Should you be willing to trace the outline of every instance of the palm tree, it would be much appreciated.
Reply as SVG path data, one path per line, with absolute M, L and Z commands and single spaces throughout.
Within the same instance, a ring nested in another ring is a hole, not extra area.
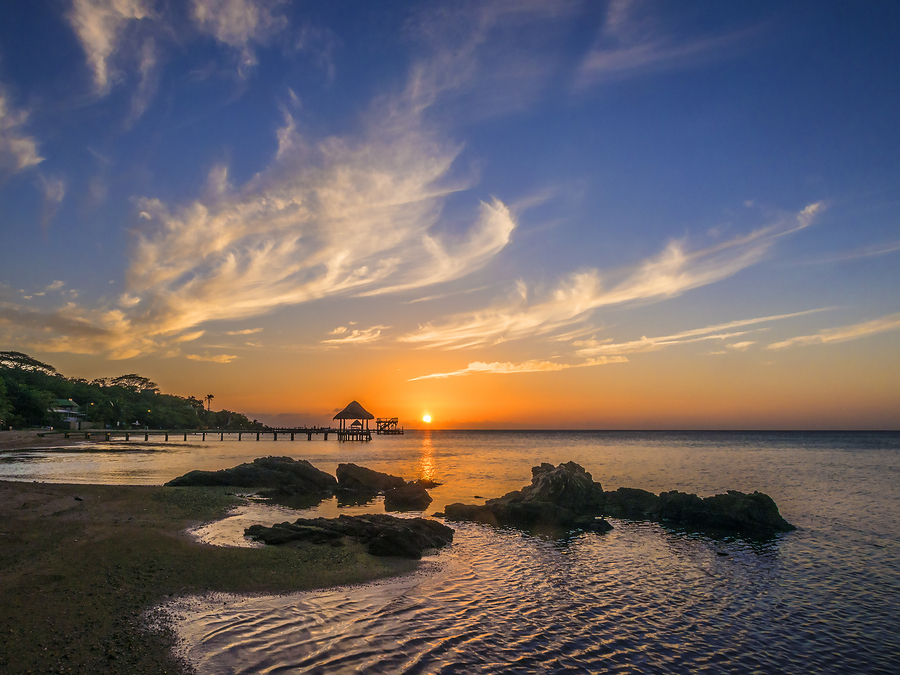
M 210 394 L 205 395 L 205 399 L 207 403 L 207 410 L 210 411 L 210 405 L 211 401 L 214 397 L 214 395 Z

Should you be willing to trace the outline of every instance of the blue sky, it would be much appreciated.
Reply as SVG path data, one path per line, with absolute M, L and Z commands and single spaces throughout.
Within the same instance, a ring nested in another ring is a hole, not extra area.
M 384 383 L 378 395 L 409 416 L 439 405 L 454 424 L 529 423 L 494 400 L 499 395 L 557 416 L 573 404 L 547 400 L 548 386 L 580 392 L 580 401 L 605 401 L 628 381 L 633 415 L 590 417 L 588 425 L 822 426 L 843 410 L 840 426 L 896 426 L 899 422 L 900 329 L 900 160 L 899 9 L 893 2 L 463 2 L 457 3 L 283 2 L 256 0 L 69 0 L 5 4 L 0 15 L 0 343 L 51 361 L 65 372 L 92 378 L 136 369 L 178 394 L 207 381 L 218 387 L 217 402 L 234 409 L 315 416 L 330 406 L 316 400 L 353 394 L 333 383 L 360 371 Z M 636 412 L 641 397 L 681 402 L 666 413 Z M 315 393 L 280 395 L 301 370 Z M 674 385 L 686 372 L 707 373 L 688 396 Z M 795 412 L 789 416 L 770 394 L 790 390 Z M 729 410 L 704 416 L 701 409 L 724 396 Z M 723 381 L 743 380 L 747 387 L 720 395 Z M 480 401 L 477 415 L 460 402 Z

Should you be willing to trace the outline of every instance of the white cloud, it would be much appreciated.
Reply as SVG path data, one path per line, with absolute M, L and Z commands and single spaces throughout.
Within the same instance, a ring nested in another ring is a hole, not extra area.
M 627 357 L 621 356 L 593 358 L 581 363 L 571 364 L 533 360 L 521 363 L 501 362 L 486 363 L 482 362 L 471 362 L 466 368 L 445 373 L 436 373 L 412 378 L 408 381 L 430 379 L 440 379 L 477 373 L 504 374 L 513 374 L 543 372 L 552 372 L 574 368 L 588 367 L 627 362 Z
M 186 342 L 195 340 L 200 338 L 205 334 L 205 330 L 200 330 L 194 332 L 182 335 L 176 338 L 173 342 Z
M 757 342 L 753 341 L 744 341 L 725 345 L 726 348 L 731 350 L 738 351 L 744 351 Z
M 836 328 L 826 329 L 812 335 L 799 336 L 768 345 L 766 349 L 777 350 L 797 346 L 805 346 L 815 344 L 826 344 L 836 342 L 843 342 L 857 339 L 883 332 L 900 329 L 900 312 L 867 322 Z
M 143 198 L 136 205 L 142 224 L 136 232 L 127 276 L 128 286 L 114 311 L 67 305 L 52 319 L 22 324 L 22 330 L 43 333 L 54 328 L 64 335 L 41 340 L 46 350 L 107 351 L 118 358 L 162 349 L 207 321 L 237 319 L 263 315 L 276 308 L 337 295 L 370 295 L 412 289 L 459 278 L 483 266 L 507 244 L 516 222 L 509 210 L 499 199 L 481 205 L 467 233 L 440 220 L 443 197 L 466 186 L 447 178 L 459 148 L 423 124 L 420 111 L 410 109 L 406 99 L 383 102 L 366 118 L 363 133 L 356 139 L 331 137 L 313 145 L 298 134 L 290 115 L 279 133 L 279 149 L 272 165 L 238 189 L 229 183 L 226 169 L 211 170 L 205 196 L 186 206 L 172 208 L 157 199 Z M 17 310 L 0 307 L 0 313 L 18 317 Z
M 205 355 L 187 354 L 185 358 L 192 360 L 208 362 L 212 362 L 226 364 L 238 358 L 236 355 L 229 355 L 225 354 L 215 355 Z
M 65 282 L 60 280 L 54 280 L 51 284 L 47 286 L 45 290 L 52 291 L 59 290 L 65 286 Z
M 263 328 L 259 327 L 259 328 L 246 329 L 242 330 L 231 331 L 227 331 L 226 334 L 231 336 L 242 335 L 249 335 L 258 333 L 263 331 Z
M 584 59 L 576 76 L 576 86 L 584 87 L 651 72 L 686 67 L 721 55 L 734 49 L 756 33 L 752 29 L 713 36 L 683 38 L 666 31 L 652 10 L 651 3 L 644 0 L 614 0 L 608 5 L 605 23 L 594 45 Z
M 829 308 L 820 308 L 793 313 L 740 320 L 693 329 L 668 336 L 650 337 L 643 336 L 638 340 L 616 343 L 611 340 L 600 342 L 590 340 L 572 343 L 578 348 L 576 353 L 582 356 L 591 357 L 603 354 L 621 354 L 656 351 L 670 346 L 710 340 L 727 340 L 744 335 L 750 331 L 732 331 L 734 329 L 803 316 L 828 310 Z M 730 348 L 740 350 L 745 349 L 755 343 L 746 341 L 725 345 Z
M 801 261 L 799 264 L 807 265 L 832 263 L 873 257 L 877 257 L 900 251 L 900 241 L 895 241 L 875 245 L 862 247 L 847 251 L 824 255 L 822 256 Z
M 42 162 L 44 158 L 39 156 L 37 142 L 33 137 L 26 134 L 24 128 L 28 118 L 28 112 L 21 110 L 17 110 L 12 107 L 5 89 L 0 85 L 0 171 L 14 173 Z
M 263 314 L 274 308 L 338 294 L 375 294 L 415 288 L 454 279 L 482 266 L 505 245 L 515 224 L 507 208 L 498 200 L 482 205 L 477 219 L 465 237 L 440 232 L 440 200 L 457 186 L 440 186 L 458 150 L 423 128 L 417 116 L 392 111 L 392 117 L 377 120 L 365 138 L 357 142 L 332 137 L 313 147 L 293 130 L 293 120 L 288 116 L 275 163 L 238 191 L 229 185 L 225 171 L 212 171 L 209 197 L 174 212 L 158 200 L 143 199 L 138 209 L 152 219 L 138 237 L 128 275 L 131 294 L 147 298 L 147 313 L 133 319 L 159 335 L 184 330 L 208 320 L 241 318 Z
M 599 307 L 645 301 L 657 301 L 678 296 L 686 291 L 725 279 L 760 261 L 778 237 L 808 227 L 820 206 L 812 203 L 792 218 L 785 218 L 740 237 L 698 251 L 688 251 L 682 242 L 671 241 L 660 255 L 642 262 L 625 275 L 623 279 L 606 290 L 599 270 L 593 269 L 572 273 L 560 283 L 550 296 L 539 302 L 529 304 L 525 286 L 521 283 L 517 293 L 508 302 L 483 310 L 457 315 L 438 325 L 428 324 L 419 328 L 416 332 L 400 337 L 402 341 L 437 347 L 462 348 L 551 333 L 586 319 Z
M 266 0 L 193 0 L 193 16 L 200 29 L 214 38 L 238 51 L 240 60 L 239 71 L 242 76 L 258 62 L 252 44 L 266 44 L 272 36 L 287 26 L 287 19 L 275 11 L 280 3 Z
M 367 329 L 355 329 L 342 337 L 323 340 L 322 344 L 332 345 L 369 343 L 380 339 L 382 330 L 387 330 L 388 326 L 377 325 Z M 342 327 L 330 332 L 330 334 L 343 334 L 347 332 L 347 328 Z
M 94 73 L 95 86 L 99 92 L 105 93 L 109 90 L 110 82 L 109 61 L 116 47 L 123 29 L 129 21 L 142 19 L 151 15 L 145 0 L 73 0 L 71 10 L 68 16 L 70 23 L 78 36 L 86 53 L 88 62 Z
M 39 178 L 40 186 L 44 195 L 43 205 L 41 219 L 41 228 L 46 232 L 50 222 L 55 216 L 66 193 L 66 183 L 62 178 L 56 177 L 48 177 L 39 172 Z

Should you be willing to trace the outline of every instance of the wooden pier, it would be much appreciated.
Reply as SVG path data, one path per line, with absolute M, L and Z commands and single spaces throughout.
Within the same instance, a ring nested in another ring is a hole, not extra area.
M 399 422 L 398 418 L 376 418 L 376 435 L 404 435 L 404 428 L 398 426 Z
M 155 441 L 162 437 L 163 441 L 176 440 L 215 440 L 224 441 L 227 436 L 231 440 L 242 441 L 245 435 L 250 440 L 302 440 L 305 435 L 307 441 L 312 441 L 314 435 L 318 441 L 320 435 L 326 442 L 330 435 L 340 441 L 354 441 L 371 440 L 371 433 L 367 430 L 358 431 L 349 429 L 345 430 L 331 427 L 297 427 L 295 428 L 269 428 L 258 430 L 240 430 L 218 429 L 194 430 L 99 430 L 51 432 L 53 436 L 63 433 L 65 438 L 83 438 L 87 440 L 143 440 L 148 442 L 152 436 Z M 38 434 L 43 437 L 49 434 Z
M 213 440 L 224 441 L 226 436 L 231 440 L 242 441 L 245 435 L 257 441 L 271 437 L 274 442 L 280 439 L 294 441 L 305 436 L 307 441 L 312 441 L 314 436 L 322 436 L 326 442 L 330 434 L 340 442 L 351 441 L 372 441 L 372 434 L 367 421 L 376 418 L 356 401 L 352 401 L 347 407 L 332 418 L 339 421 L 339 427 L 321 427 L 267 428 L 255 430 L 210 429 L 202 430 L 133 430 L 117 429 L 51 432 L 54 436 L 64 432 L 65 438 L 78 438 L 82 437 L 86 440 L 120 440 L 129 441 L 142 439 L 149 442 L 151 436 L 156 440 L 181 440 L 185 442 L 189 439 L 206 441 L 208 436 Z M 399 435 L 404 434 L 404 429 L 398 426 L 398 418 L 377 418 L 376 423 L 376 434 Z

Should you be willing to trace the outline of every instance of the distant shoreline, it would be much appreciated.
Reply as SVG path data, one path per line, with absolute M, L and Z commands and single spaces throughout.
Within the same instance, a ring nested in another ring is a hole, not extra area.
M 146 613 L 172 597 L 219 591 L 237 593 L 283 593 L 364 582 L 414 571 L 417 561 L 375 558 L 353 544 L 336 549 L 329 546 L 233 548 L 202 545 L 184 532 L 186 528 L 220 518 L 240 501 L 226 494 L 224 488 L 173 488 L 148 486 L 80 485 L 0 481 L 0 604 L 5 609 L 0 616 L 0 672 L 56 672 L 70 668 L 75 672 L 120 672 L 137 673 L 188 672 L 173 651 L 178 640 L 163 614 L 157 613 L 150 618 L 162 622 L 159 630 L 146 632 Z M 15 442 L 37 435 L 25 432 Z

